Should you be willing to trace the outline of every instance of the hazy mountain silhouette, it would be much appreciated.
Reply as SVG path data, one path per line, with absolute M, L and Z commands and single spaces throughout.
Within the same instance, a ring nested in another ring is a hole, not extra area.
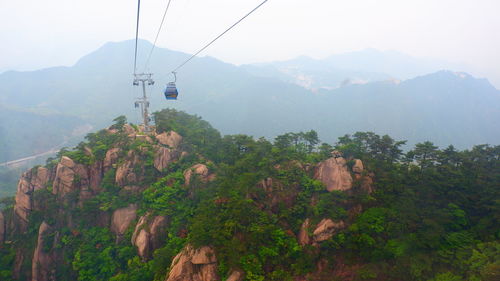
M 284 74 L 267 67 L 253 66 L 238 67 L 209 57 L 196 58 L 178 73 L 179 101 L 164 101 L 162 92 L 164 85 L 172 79 L 171 70 L 190 55 L 184 53 L 158 48 L 154 53 L 149 71 L 154 73 L 156 85 L 149 91 L 153 110 L 172 107 L 202 116 L 225 134 L 242 133 L 270 137 L 290 131 L 316 129 L 324 141 L 333 141 L 342 134 L 368 130 L 408 140 L 413 143 L 423 140 L 430 140 L 441 145 L 453 144 L 463 147 L 481 143 L 497 143 L 500 138 L 499 92 L 485 80 L 451 72 L 439 72 L 411 79 L 398 84 L 394 82 L 369 82 L 365 84 L 348 84 L 333 90 L 320 89 L 315 93 L 292 83 Z M 116 43 L 109 43 L 84 57 L 71 67 L 58 67 L 29 72 L 6 72 L 0 75 L 0 103 L 36 112 L 59 114 L 76 117 L 97 127 L 108 125 L 115 116 L 126 114 L 133 123 L 138 121 L 138 114 L 133 105 L 136 96 L 140 95 L 140 88 L 132 86 L 134 40 Z M 340 56 L 334 56 L 326 60 L 324 68 L 329 70 L 329 63 L 341 66 L 344 72 L 363 74 L 369 81 L 384 80 L 394 76 L 404 77 L 426 69 L 417 67 L 409 61 L 405 70 L 405 60 L 387 61 L 387 66 L 382 64 L 382 58 L 368 60 L 372 50 Z M 322 70 L 323 62 L 300 57 L 305 70 L 315 69 L 318 76 L 328 77 L 331 73 Z M 151 43 L 140 40 L 138 71 L 143 71 L 144 59 L 150 51 Z M 281 77 L 260 72 L 259 68 L 273 72 Z M 366 59 L 366 69 L 361 68 Z
M 366 49 L 359 51 L 351 52 L 334 55 L 324 59 L 314 59 L 306 56 L 302 56 L 291 60 L 266 63 L 249 65 L 242 66 L 253 74 L 261 76 L 281 79 L 282 81 L 291 82 L 304 87 L 315 91 L 321 89 L 333 89 L 348 84 L 365 84 L 370 82 L 381 81 L 392 79 L 409 79 L 421 75 L 435 72 L 444 69 L 464 70 L 468 66 L 431 59 L 417 58 L 394 51 L 381 51 L 374 49 Z

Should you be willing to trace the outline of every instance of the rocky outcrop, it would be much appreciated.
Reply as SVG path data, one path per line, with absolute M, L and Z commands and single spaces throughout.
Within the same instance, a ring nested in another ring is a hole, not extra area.
M 132 161 L 127 161 L 119 167 L 118 168 L 116 172 L 115 179 L 115 180 L 118 185 L 123 186 L 130 183 L 135 183 L 137 180 L 137 176 L 133 170 L 133 168 Z
M 196 164 L 190 168 L 185 171 L 184 172 L 184 176 L 185 184 L 188 185 L 191 183 L 193 176 L 197 176 L 200 181 L 205 183 L 214 179 L 215 175 L 214 174 L 210 174 L 209 171 L 208 167 L 204 164 Z
M 359 159 L 354 159 L 354 164 L 352 168 L 353 173 L 356 175 L 361 175 L 364 169 L 363 162 Z
M 166 168 L 167 168 L 169 164 L 180 159 L 181 153 L 180 151 L 164 147 L 158 147 L 155 154 L 154 162 L 154 166 L 158 171 L 162 171 Z
M 122 129 L 123 129 L 124 132 L 128 135 L 134 135 L 136 134 L 136 130 L 129 124 L 124 124 Z
M 205 246 L 195 250 L 192 246 L 188 245 L 173 259 L 168 276 L 165 280 L 168 281 L 216 281 L 220 279 L 217 273 L 217 259 L 214 250 L 210 247 Z
M 150 246 L 149 244 L 150 236 L 149 232 L 144 229 L 141 229 L 137 235 L 132 239 L 133 243 L 137 248 L 138 252 L 138 255 L 144 260 L 146 260 L 150 255 Z
M 66 200 L 67 195 L 75 193 L 77 194 L 78 202 L 81 206 L 84 201 L 93 197 L 96 193 L 100 192 L 100 185 L 102 178 L 102 164 L 98 162 L 91 165 L 76 164 L 70 157 L 63 156 L 57 166 L 54 180 L 52 193 L 58 197 Z
M 57 241 L 57 237 L 49 225 L 44 221 L 40 226 L 38 236 L 36 249 L 35 249 L 32 261 L 32 281 L 42 281 L 55 280 L 55 275 L 56 261 L 55 254 L 52 252 L 53 248 Z
M 17 190 L 15 198 L 15 204 L 14 208 L 16 228 L 23 232 L 27 230 L 28 217 L 33 208 L 33 200 L 32 196 L 35 191 L 40 189 L 45 188 L 50 179 L 50 171 L 46 168 L 42 167 L 38 167 L 38 168 L 30 170 L 22 174 L 22 175 L 18 183 Z
M 56 175 L 53 186 L 53 193 L 58 195 L 61 197 L 74 190 L 73 184 L 75 179 L 75 170 L 74 172 L 75 165 L 74 161 L 68 157 L 63 156 L 60 162 L 57 166 L 56 171 Z
M 244 273 L 238 270 L 233 270 L 231 272 L 226 280 L 227 281 L 243 281 L 244 279 Z
M 21 176 L 19 181 L 15 198 L 15 202 L 14 211 L 16 218 L 17 224 L 22 232 L 26 231 L 28 221 L 28 217 L 32 209 L 32 194 L 34 191 L 31 185 L 29 177 L 26 173 Z
M 6 225 L 4 216 L 2 212 L 0 212 L 0 245 L 2 245 L 5 239 L 6 233 Z
M 36 190 L 40 189 L 45 188 L 50 178 L 50 172 L 47 168 L 43 167 L 38 167 L 36 170 L 36 174 L 32 176 L 31 183 L 33 187 L 33 190 Z
M 168 222 L 167 218 L 163 216 L 157 216 L 152 219 L 149 215 L 145 215 L 140 218 L 137 224 L 131 239 L 131 243 L 137 247 L 138 253 L 140 257 L 144 260 L 150 259 L 152 253 L 157 249 L 161 247 L 165 239 L 164 235 Z
M 130 204 L 128 207 L 115 210 L 113 213 L 111 221 L 111 231 L 118 237 L 116 238 L 121 238 L 125 233 L 130 224 L 136 219 L 137 215 L 137 204 Z
M 301 246 L 307 245 L 310 243 L 310 239 L 309 235 L 308 230 L 310 226 L 310 219 L 306 219 L 301 226 L 298 236 L 298 241 Z
M 345 228 L 345 223 L 342 221 L 335 222 L 330 219 L 323 219 L 318 224 L 315 229 L 313 233 L 313 241 L 316 243 L 324 241 L 330 239 L 337 231 L 342 229 Z
M 94 163 L 89 167 L 90 187 L 93 191 L 95 195 L 96 194 L 102 191 L 101 189 L 101 185 L 103 173 L 103 165 L 102 161 L 97 161 Z
M 117 162 L 120 155 L 121 149 L 119 148 L 110 148 L 106 153 L 103 163 L 103 168 L 104 172 L 105 172 L 112 168 Z
M 135 151 L 132 150 L 127 153 L 127 157 L 125 160 L 117 169 L 115 177 L 115 182 L 120 186 L 125 186 L 125 185 L 138 183 L 141 179 L 134 169 L 140 162 L 139 157 Z
M 182 141 L 182 136 L 181 136 L 177 133 L 173 131 L 168 131 L 170 132 L 163 132 L 163 133 L 156 136 L 156 138 L 160 144 L 165 145 L 169 147 L 174 149 L 178 148 L 178 147 Z
M 327 190 L 330 192 L 337 190 L 338 191 L 345 191 L 351 189 L 353 180 L 350 173 L 348 169 L 346 160 L 336 151 L 332 152 L 333 157 L 319 163 L 318 167 L 316 169 L 314 178 L 321 181 L 325 185 Z
M 182 137 L 174 131 L 168 131 L 170 132 L 165 132 L 156 136 L 156 138 L 161 145 L 157 146 L 155 150 L 154 167 L 159 171 L 163 171 L 171 163 L 178 160 L 183 156 L 183 152 L 178 148 L 182 141 Z
M 90 168 L 82 164 L 77 164 L 70 158 L 66 156 L 63 156 L 60 162 L 57 166 L 53 186 L 53 194 L 57 195 L 60 198 L 64 198 L 67 194 L 78 191 L 82 200 L 90 198 L 93 194 L 91 186 L 95 189 L 98 189 L 101 177 L 101 172 L 98 166 L 93 168 L 94 172 L 90 173 Z M 91 174 L 93 174 L 93 179 L 91 179 Z

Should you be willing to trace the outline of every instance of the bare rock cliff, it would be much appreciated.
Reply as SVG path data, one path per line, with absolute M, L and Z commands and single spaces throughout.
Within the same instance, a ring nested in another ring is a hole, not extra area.
M 166 167 L 167 169 L 168 165 L 175 161 L 179 160 L 180 156 L 181 156 L 181 152 L 175 149 L 172 149 L 164 147 L 157 147 L 154 160 L 154 167 L 159 171 L 163 171 Z
M 115 210 L 113 213 L 111 221 L 111 225 L 110 227 L 112 232 L 116 234 L 118 238 L 124 235 L 127 229 L 130 225 L 137 217 L 137 204 L 132 204 L 127 207 Z
M 152 253 L 157 249 L 161 247 L 165 239 L 164 235 L 168 222 L 167 218 L 163 216 L 152 217 L 148 215 L 143 215 L 139 220 L 136 226 L 133 234 L 131 240 L 131 242 L 135 247 L 136 245 L 139 256 L 144 260 L 150 259 Z
M 337 155 L 322 162 L 320 162 L 315 172 L 314 178 L 321 181 L 325 185 L 327 190 L 330 192 L 337 190 L 338 191 L 345 191 L 351 189 L 353 180 L 347 166 L 347 161 L 342 157 Z
M 57 233 L 54 233 L 51 227 L 44 221 L 40 226 L 37 241 L 37 245 L 33 255 L 32 264 L 32 281 L 44 281 L 55 280 L 55 269 L 57 264 L 55 255 L 52 250 L 57 241 Z
M 210 174 L 208 167 L 204 164 L 197 164 L 184 171 L 184 176 L 185 184 L 188 185 L 191 183 L 194 176 L 199 178 L 200 181 L 205 183 L 214 179 L 215 178 L 215 174 Z
M 33 209 L 33 200 L 32 196 L 35 191 L 44 188 L 50 179 L 50 171 L 44 167 L 40 167 L 36 169 L 28 170 L 27 172 L 23 173 L 18 183 L 17 190 L 15 198 L 15 204 L 14 208 L 15 218 L 14 222 L 16 226 L 21 232 L 25 232 L 27 229 L 28 217 L 30 213 Z
M 110 148 L 106 153 L 105 158 L 103 162 L 103 168 L 104 172 L 108 171 L 110 169 L 117 163 L 121 150 L 120 148 Z
M 352 168 L 353 173 L 357 176 L 362 174 L 362 173 L 364 169 L 363 162 L 359 159 L 354 159 L 354 164 Z
M 316 227 L 316 228 L 313 233 L 313 240 L 315 243 L 324 241 L 330 239 L 337 231 L 345 228 L 345 223 L 342 221 L 335 222 L 330 219 L 323 219 Z
M 170 132 L 165 132 L 156 136 L 156 138 L 160 144 L 160 145 L 156 147 L 156 150 L 154 162 L 154 166 L 158 171 L 162 171 L 167 168 L 169 164 L 180 159 L 182 152 L 179 148 L 182 141 L 182 137 L 174 131 L 168 131 Z
M 170 132 L 165 132 L 156 136 L 156 138 L 159 142 L 160 143 L 174 149 L 178 148 L 178 147 L 182 141 L 183 138 L 177 133 L 173 131 L 168 131 Z
M 170 271 L 165 281 L 218 281 L 220 278 L 217 273 L 217 259 L 213 250 L 211 247 L 206 246 L 195 250 L 193 247 L 188 245 L 173 259 Z
M 118 167 L 116 172 L 115 179 L 116 183 L 120 186 L 126 186 L 124 185 L 134 184 L 140 181 L 140 175 L 138 175 L 134 169 L 140 162 L 140 158 L 135 151 L 131 150 L 127 154 L 125 161 Z
M 226 280 L 227 281 L 243 281 L 244 279 L 244 273 L 236 270 L 231 272 Z
M 301 226 L 298 236 L 298 241 L 301 246 L 308 245 L 310 242 L 310 238 L 308 232 L 308 230 L 310 226 L 310 220 L 309 218 L 305 220 Z

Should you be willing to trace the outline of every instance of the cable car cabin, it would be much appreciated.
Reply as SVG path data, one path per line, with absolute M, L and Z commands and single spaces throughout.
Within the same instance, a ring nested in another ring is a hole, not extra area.
M 169 82 L 167 85 L 167 86 L 164 93 L 166 99 L 169 100 L 177 100 L 178 92 L 175 82 Z

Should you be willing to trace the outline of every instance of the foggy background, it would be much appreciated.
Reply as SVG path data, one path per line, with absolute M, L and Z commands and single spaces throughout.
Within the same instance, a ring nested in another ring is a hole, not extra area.
M 480 77 L 487 77 L 496 87 L 500 89 L 500 53 L 499 16 L 500 0 L 419 0 L 359 0 L 343 1 L 321 0 L 270 0 L 267 4 L 203 53 L 234 64 L 241 64 L 289 59 L 301 55 L 322 58 L 333 54 L 370 48 L 382 50 L 395 50 L 417 57 L 437 58 L 466 65 L 463 70 Z M 79 1 L 57 0 L 0 1 L 0 32 L 2 36 L 0 70 L 30 70 L 53 66 L 74 64 L 81 56 L 98 48 L 106 42 L 132 39 L 135 35 L 136 0 Z M 157 46 L 193 53 L 262 1 L 258 0 L 172 0 L 171 8 Z M 168 0 L 142 0 L 140 37 L 152 41 L 155 35 Z

